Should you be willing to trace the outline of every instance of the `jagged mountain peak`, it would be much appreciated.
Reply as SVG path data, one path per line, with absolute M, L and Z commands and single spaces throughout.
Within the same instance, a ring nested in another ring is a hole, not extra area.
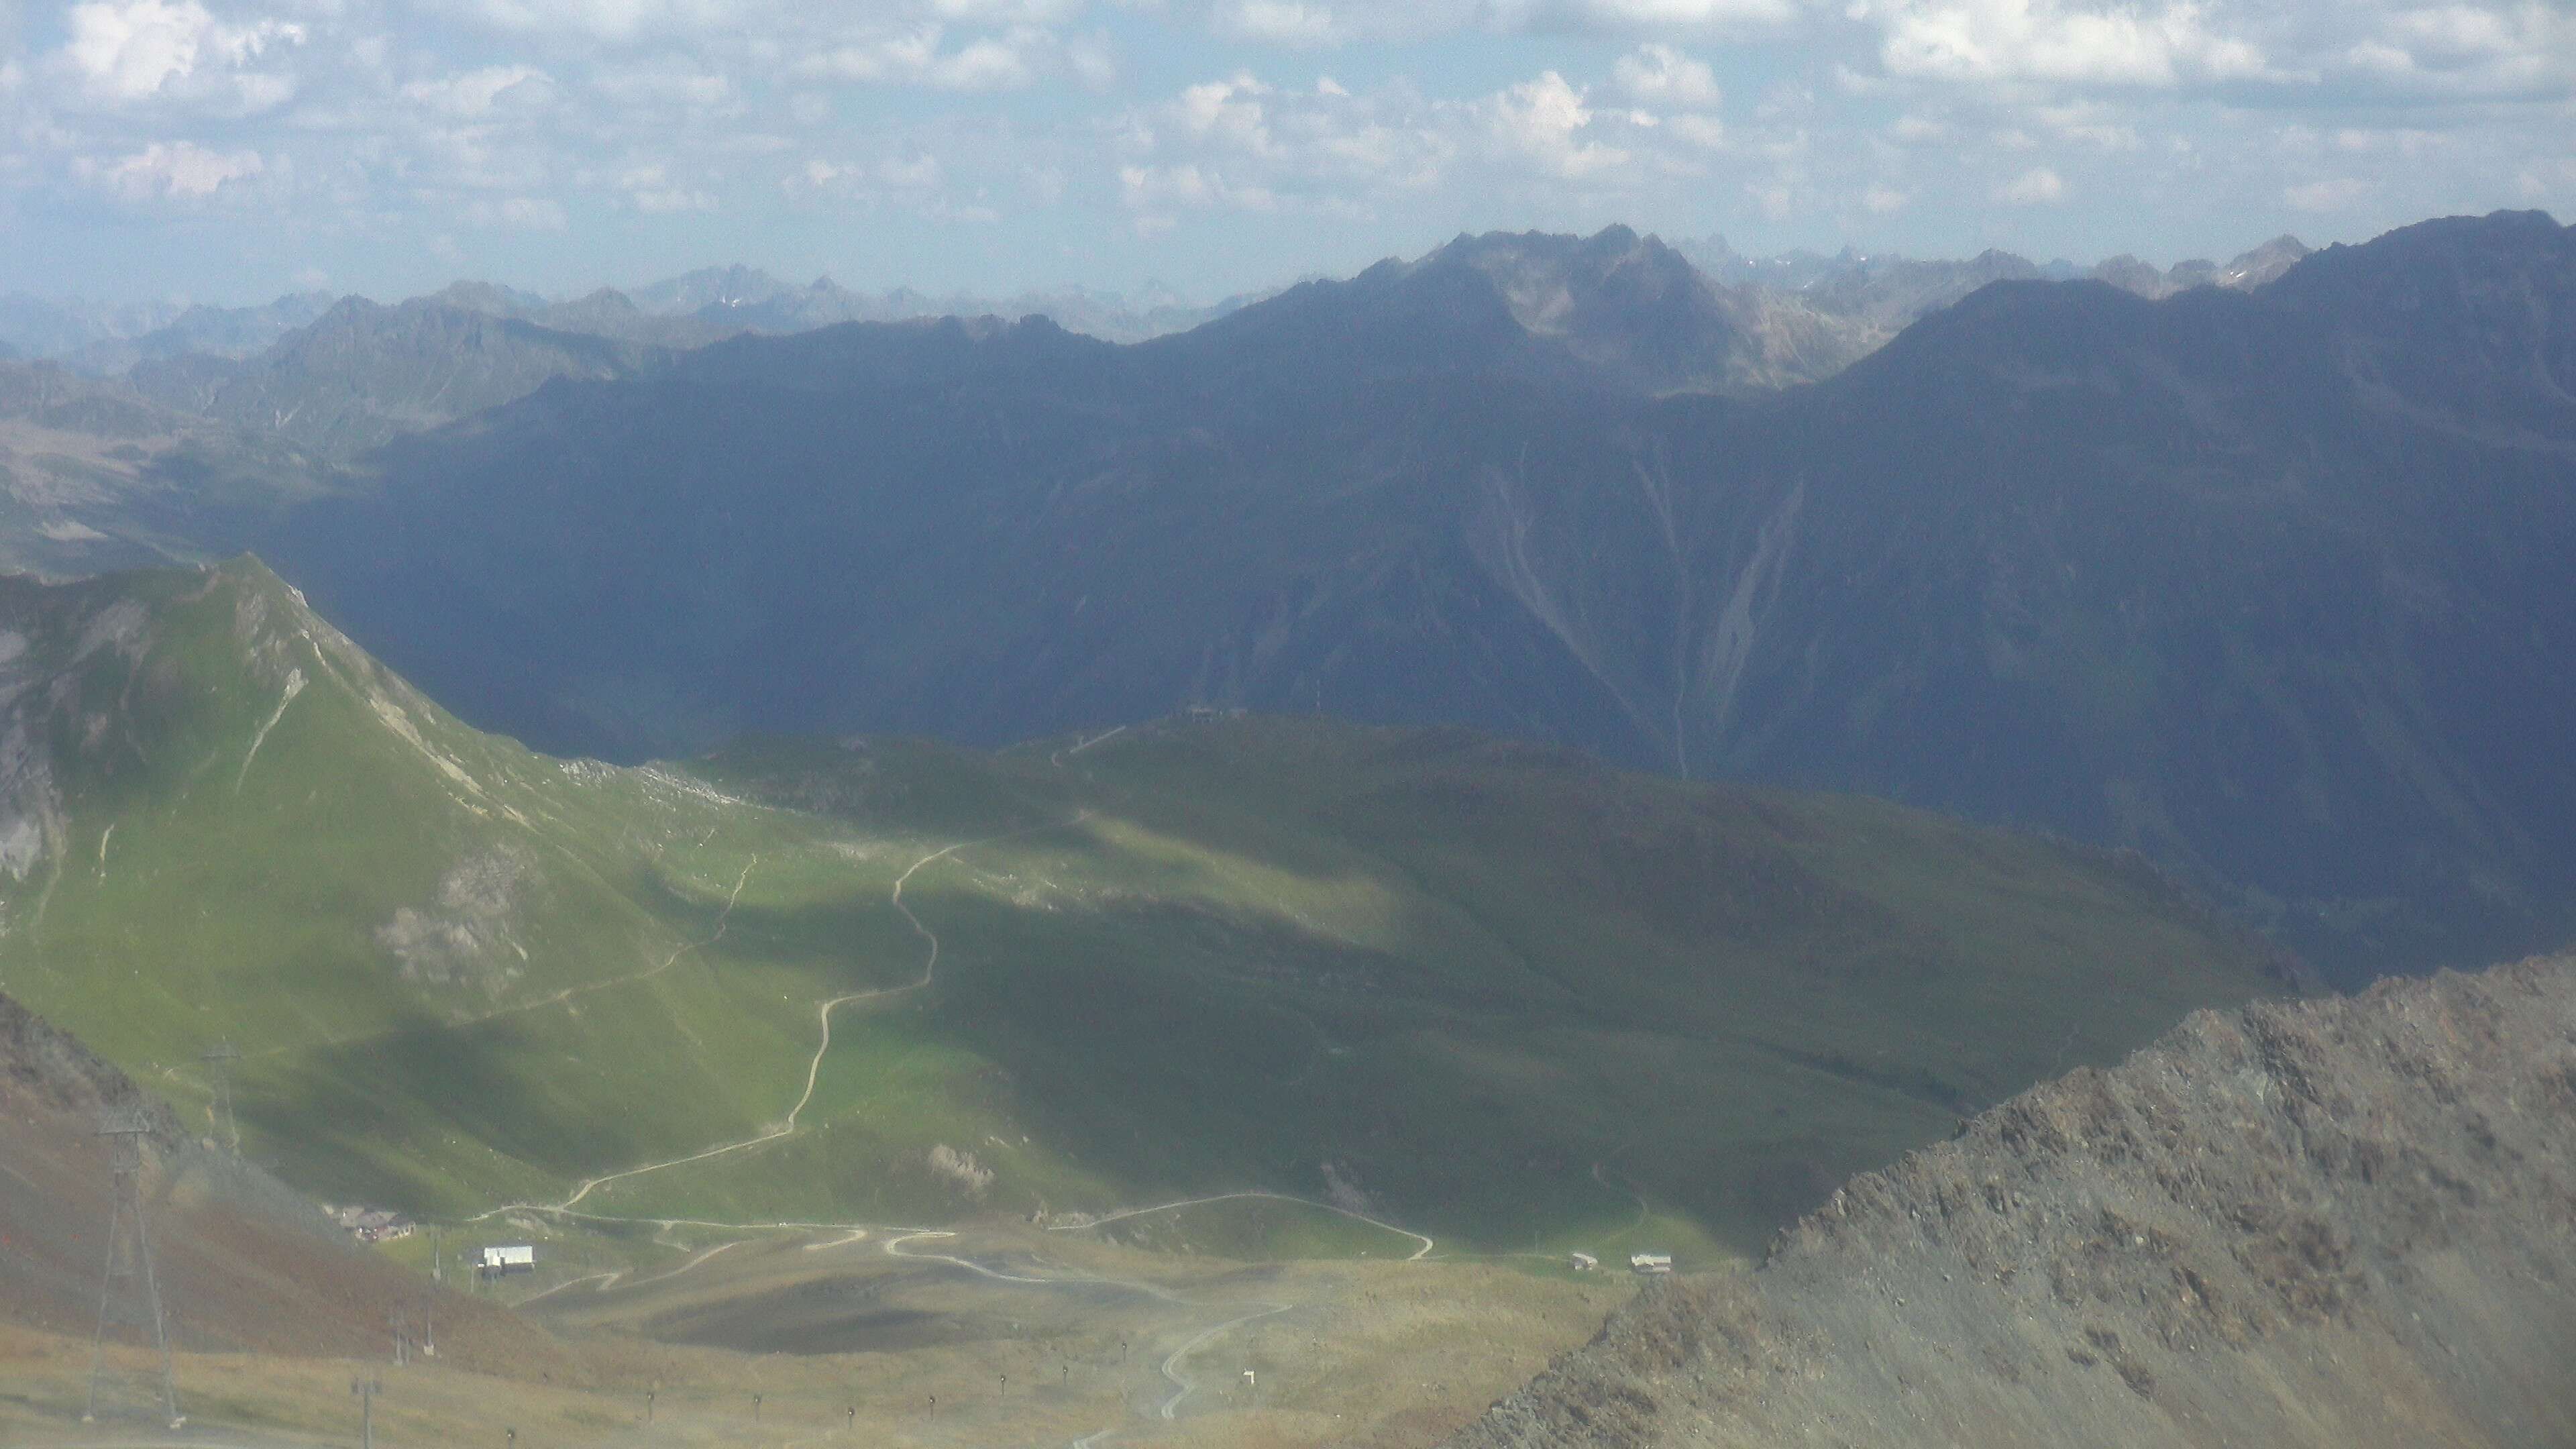
M 1552 379 L 1641 394 L 1747 388 L 1763 361 L 1760 347 L 1735 308 L 1680 253 L 1623 225 L 1587 237 L 1537 232 L 1464 235 L 1414 260 L 1385 260 L 1347 281 L 1309 281 L 1200 329 L 1181 346 L 1200 353 L 1262 339 L 1263 350 L 1305 355 L 1311 368 L 1378 376 L 1487 373 Z
M 2236 256 L 2221 270 L 2217 283 L 2231 288 L 2248 289 L 2268 284 L 2311 253 L 2311 249 L 2294 235 L 2284 234 Z
M 734 308 L 760 305 L 800 289 L 757 267 L 735 263 L 695 270 L 632 290 L 632 298 L 648 313 L 671 315 L 693 313 L 712 307 Z

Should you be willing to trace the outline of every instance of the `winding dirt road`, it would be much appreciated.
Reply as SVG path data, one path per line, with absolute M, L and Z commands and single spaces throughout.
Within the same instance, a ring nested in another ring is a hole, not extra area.
M 1159 1416 L 1166 1421 L 1176 1419 L 1179 1405 L 1195 1391 L 1196 1384 L 1179 1373 L 1179 1366 L 1187 1356 L 1224 1333 L 1241 1325 L 1289 1311 L 1295 1305 L 1267 1304 L 1260 1310 L 1212 1327 L 1190 1340 L 1166 1359 L 1161 1367 L 1161 1374 L 1176 1387 L 1173 1394 L 1159 1406 Z
M 921 870 L 975 847 L 1078 824 L 1093 813 L 1086 808 L 1065 819 L 941 847 L 914 860 L 891 884 L 889 902 L 925 944 L 922 974 L 912 982 L 832 997 L 816 1003 L 818 1038 L 800 1095 L 779 1124 L 745 1139 L 587 1179 L 559 1204 L 507 1204 L 475 1216 L 477 1222 L 516 1210 L 600 1223 L 651 1222 L 665 1227 L 690 1226 L 731 1232 L 826 1231 L 846 1234 L 837 1241 L 808 1248 L 847 1246 L 882 1234 L 881 1250 L 890 1257 L 957 1268 L 993 1282 L 1040 1288 L 1106 1287 L 1132 1292 L 1188 1310 L 1255 1308 L 1198 1332 L 1164 1359 L 1159 1370 L 1173 1390 L 1155 1410 L 1162 1420 L 1172 1420 L 1198 1387 L 1182 1370 L 1187 1359 L 1234 1328 L 1292 1310 L 1296 1305 L 1259 1301 L 1216 1304 L 1187 1299 L 1150 1283 L 1085 1276 L 1043 1277 L 1008 1272 L 954 1254 L 906 1251 L 909 1244 L 955 1238 L 953 1230 L 836 1223 L 734 1224 L 706 1220 L 621 1217 L 578 1210 L 593 1192 L 611 1184 L 754 1149 L 794 1134 L 818 1087 L 820 1066 L 831 1048 L 833 1013 L 842 1006 L 892 999 L 927 989 L 935 983 L 942 952 L 941 938 L 902 900 L 905 887 Z M 1424 1260 L 1437 1247 L 1434 1238 L 1334 1204 L 1277 1192 L 1252 1190 L 1211 1195 L 1119 1211 L 1081 1223 L 1050 1226 L 1050 1231 L 1081 1231 L 1136 1217 L 1226 1201 L 1260 1199 L 1288 1202 L 1331 1212 L 1418 1243 L 1405 1262 Z M 709 939 L 683 947 L 647 976 L 660 974 L 688 952 L 716 944 L 752 869 L 747 865 Z M 625 1275 L 621 1272 L 570 1280 L 524 1301 L 531 1303 L 586 1282 L 611 1287 Z M 688 1271 L 746 1240 L 739 1239 L 709 1248 L 651 1283 Z M 1076 1449 L 1093 1449 L 1122 1428 L 1113 1425 L 1077 1441 Z M 1115 730 L 1077 746 L 1075 752 L 1115 736 Z M 639 977 L 588 988 L 627 983 Z
M 1427 1257 L 1437 1246 L 1433 1238 L 1373 1217 L 1321 1201 L 1265 1190 L 1248 1190 L 1183 1200 L 1116 1212 L 1077 1223 L 1050 1225 L 1047 1230 L 1053 1232 L 1084 1231 L 1127 1219 L 1201 1205 L 1234 1200 L 1263 1199 L 1295 1203 L 1333 1213 L 1416 1241 L 1420 1246 L 1403 1261 L 1418 1261 Z
M 903 996 L 934 985 L 942 947 L 939 937 L 902 900 L 904 886 L 923 868 L 968 849 L 1078 824 L 1092 813 L 1086 809 L 1068 818 L 974 840 L 957 842 L 918 858 L 899 875 L 890 889 L 890 902 L 927 946 L 922 975 L 910 983 L 841 995 L 816 1003 L 819 1043 L 810 1057 L 802 1093 L 779 1124 L 759 1134 L 675 1158 L 649 1163 L 585 1180 L 563 1201 L 553 1204 L 512 1204 L 490 1209 L 470 1220 L 479 1222 L 510 1211 L 567 1214 L 602 1186 L 754 1149 L 793 1135 L 818 1086 L 820 1066 L 831 1048 L 833 1012 L 842 1006 Z M 730 914 L 752 869 L 747 864 L 712 935 L 704 942 L 683 947 L 651 975 L 667 969 L 681 956 L 721 941 Z

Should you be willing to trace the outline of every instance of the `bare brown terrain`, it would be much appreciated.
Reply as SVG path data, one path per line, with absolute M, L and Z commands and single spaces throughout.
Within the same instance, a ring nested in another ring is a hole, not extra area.
M 352 1442 L 354 1377 L 379 1383 L 374 1429 L 384 1445 L 497 1442 L 667 1445 L 1109 1443 L 1416 1446 L 1438 1438 L 1584 1335 L 1627 1291 L 1626 1282 L 1487 1262 L 1364 1260 L 1259 1265 L 1127 1247 L 1002 1219 L 945 1230 L 768 1230 L 665 1224 L 653 1236 L 541 1235 L 551 1262 L 542 1274 L 469 1294 L 439 1288 L 404 1263 L 421 1257 L 417 1238 L 388 1254 L 356 1247 L 294 1191 L 185 1130 L 172 1113 L 78 1043 L 0 995 L 0 1444 L 294 1446 Z M 101 1124 L 135 1116 L 148 1126 L 142 1179 L 184 1427 L 162 1423 L 158 1364 L 131 1272 L 117 1281 L 96 1424 L 85 1424 L 113 1178 Z M 415 1341 L 407 1363 L 392 1362 L 396 1317 Z M 437 1354 L 420 1351 L 434 1299 Z
M 0 1322 L 86 1340 L 96 1331 L 112 1196 L 109 1144 L 97 1134 L 104 1116 L 137 1116 L 149 1127 L 142 1192 L 172 1343 L 186 1351 L 329 1356 L 388 1353 L 397 1313 L 426 1328 L 435 1294 L 438 1344 L 444 1359 L 464 1368 L 507 1364 L 539 1372 L 566 1364 L 541 1333 L 491 1304 L 447 1292 L 348 1241 L 311 1203 L 260 1171 L 188 1135 L 169 1111 L 73 1040 L 0 995 Z M 138 1296 L 121 1283 L 108 1330 L 116 1343 L 146 1343 Z
M 1449 1442 L 1456 1449 L 1638 1445 L 2562 1446 L 2576 1443 L 2576 958 L 2380 985 L 2360 997 L 2199 1014 L 2113 1071 L 2081 1070 L 1981 1114 L 1954 1139 L 1855 1180 L 1783 1237 L 1757 1272 L 1669 1282 L 1617 1314 L 1599 1336 Z

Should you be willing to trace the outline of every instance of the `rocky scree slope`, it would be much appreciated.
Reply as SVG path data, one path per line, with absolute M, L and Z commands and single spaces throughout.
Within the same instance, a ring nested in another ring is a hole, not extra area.
M 1598 1338 L 1450 1442 L 1454 1449 L 1605 1445 L 2561 1445 L 2576 1443 L 2576 1163 L 2576 959 L 2560 958 L 2378 987 L 2363 997 L 2201 1014 L 2113 1071 L 2081 1070 L 1978 1116 L 1956 1139 L 1854 1180 L 1784 1237 L 1757 1273 L 1659 1285 L 1615 1317 Z

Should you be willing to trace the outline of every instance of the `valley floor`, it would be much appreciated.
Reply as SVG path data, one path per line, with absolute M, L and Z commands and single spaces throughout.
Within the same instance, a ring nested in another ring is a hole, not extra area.
M 100 1422 L 80 1424 L 91 1356 L 84 1340 L 0 1329 L 0 1442 L 50 1446 L 174 1444 L 295 1446 L 352 1441 L 359 1421 L 352 1377 L 379 1379 L 377 1441 L 401 1444 L 872 1445 L 1424 1445 L 1453 1430 L 1588 1336 L 1631 1288 L 1623 1277 L 1575 1275 L 1549 1264 L 1387 1259 L 1253 1265 L 1186 1252 L 1140 1251 L 1012 1224 L 909 1234 L 861 1230 L 743 1235 L 671 1224 L 643 1242 L 558 1237 L 547 1274 L 505 1294 L 556 1332 L 562 1352 L 499 1378 L 417 1363 L 182 1354 L 177 1377 L 187 1428 L 167 1433 L 151 1410 L 148 1354 L 116 1349 Z

